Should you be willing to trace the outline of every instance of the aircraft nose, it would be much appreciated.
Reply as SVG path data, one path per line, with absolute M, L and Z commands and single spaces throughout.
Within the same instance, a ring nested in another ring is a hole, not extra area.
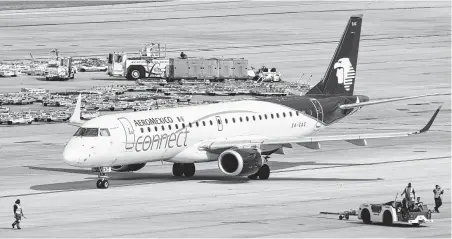
M 79 154 L 77 148 L 75 148 L 72 144 L 68 143 L 65 148 L 63 152 L 63 161 L 68 164 L 72 166 L 76 166 L 79 162 Z

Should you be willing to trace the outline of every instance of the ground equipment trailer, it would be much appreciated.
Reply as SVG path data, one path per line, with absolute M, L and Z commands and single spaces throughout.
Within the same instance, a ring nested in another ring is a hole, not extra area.
M 248 60 L 241 58 L 170 58 L 167 70 L 167 81 L 190 80 L 195 80 L 200 79 L 212 81 L 223 81 L 227 79 L 244 80 L 252 79 L 252 77 L 248 75 Z
M 135 53 L 110 53 L 108 59 L 108 64 L 107 75 L 111 76 L 124 77 L 130 80 L 136 80 L 145 78 L 162 79 L 169 81 L 196 80 L 223 80 L 228 79 L 245 80 L 253 78 L 248 73 L 248 61 L 243 59 L 223 58 L 189 58 L 185 57 L 173 58 L 166 58 L 166 47 L 158 43 L 152 43 L 144 46 L 139 54 Z

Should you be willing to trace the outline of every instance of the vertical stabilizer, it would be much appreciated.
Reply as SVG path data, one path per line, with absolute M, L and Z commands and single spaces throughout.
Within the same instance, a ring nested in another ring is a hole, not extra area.
M 340 41 L 337 47 L 334 55 L 322 80 L 307 93 L 308 96 L 330 96 L 349 95 L 353 95 L 354 86 L 357 67 L 358 51 L 361 32 L 362 18 L 362 14 L 351 16 Z

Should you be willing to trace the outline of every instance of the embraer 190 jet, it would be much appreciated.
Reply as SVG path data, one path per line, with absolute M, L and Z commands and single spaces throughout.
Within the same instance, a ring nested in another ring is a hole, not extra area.
M 269 179 L 270 169 L 266 163 L 271 154 L 282 153 L 284 147 L 291 148 L 294 143 L 312 149 L 319 149 L 322 142 L 342 140 L 358 146 L 367 146 L 366 139 L 409 136 L 425 132 L 430 128 L 441 107 L 441 105 L 423 129 L 411 132 L 318 136 L 312 135 L 353 113 L 364 106 L 427 96 L 425 95 L 370 101 L 366 95 L 353 95 L 357 67 L 357 62 L 362 20 L 362 15 L 355 15 L 350 18 L 325 75 L 322 80 L 303 96 L 273 97 L 222 103 L 138 112 L 104 115 L 82 123 L 80 119 L 81 95 L 79 95 L 74 112 L 69 122 L 80 127 L 65 147 L 63 154 L 64 161 L 68 164 L 77 167 L 92 168 L 99 171 L 98 188 L 109 188 L 107 173 L 111 171 L 136 171 L 144 167 L 149 162 L 160 161 L 173 162 L 173 175 L 190 177 L 195 174 L 195 163 L 217 161 L 219 169 L 226 175 L 235 176 L 247 176 L 251 179 Z

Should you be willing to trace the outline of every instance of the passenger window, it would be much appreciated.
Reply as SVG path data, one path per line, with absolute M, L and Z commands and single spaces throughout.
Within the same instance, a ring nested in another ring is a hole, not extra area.
M 260 114 L 259 116 L 259 120 L 262 120 L 262 116 Z
M 256 119 L 254 115 L 252 117 L 254 122 Z
M 101 128 L 100 131 L 100 136 L 111 136 L 108 129 L 104 128 Z
M 205 121 L 202 122 L 204 127 L 205 125 L 206 127 Z
M 147 127 L 149 133 L 150 131 L 151 133 L 151 131 L 150 127 Z
M 267 115 L 265 113 L 264 115 L 265 119 L 267 119 Z
M 213 123 L 211 119 L 210 121 L 210 125 L 213 125 Z
M 279 118 L 279 113 L 276 113 L 276 117 Z
M 233 123 L 235 123 L 235 118 L 232 118 Z
M 156 127 L 155 125 L 154 129 L 157 133 L 158 130 L 157 125 Z
M 299 112 L 297 110 L 296 112 L 296 116 L 299 116 Z
M 246 121 L 249 121 L 249 119 L 247 115 L 246 117 Z
M 271 116 L 272 120 L 274 117 L 274 115 L 272 113 Z
M 168 125 L 169 130 L 171 130 L 171 125 Z
M 191 128 L 192 127 L 192 123 L 189 123 L 189 127 Z
M 175 128 L 178 129 L 178 124 L 175 124 Z
M 239 117 L 240 122 L 243 122 L 242 117 Z
M 286 115 L 284 111 L 283 113 L 283 117 L 286 117 Z
M 182 128 L 185 128 L 185 124 L 183 122 L 182 124 Z
M 165 129 L 163 124 L 161 127 L 163 132 Z
M 195 123 L 197 127 L 199 127 L 199 123 L 197 122 Z
M 220 124 L 221 124 L 221 123 L 220 119 L 217 119 L 217 123 Z
M 228 123 L 228 119 L 226 117 L 225 121 L 226 125 Z
M 142 128 L 140 128 L 142 134 L 143 132 L 144 134 L 144 129 Z
M 292 117 L 292 112 L 289 112 L 289 116 Z

